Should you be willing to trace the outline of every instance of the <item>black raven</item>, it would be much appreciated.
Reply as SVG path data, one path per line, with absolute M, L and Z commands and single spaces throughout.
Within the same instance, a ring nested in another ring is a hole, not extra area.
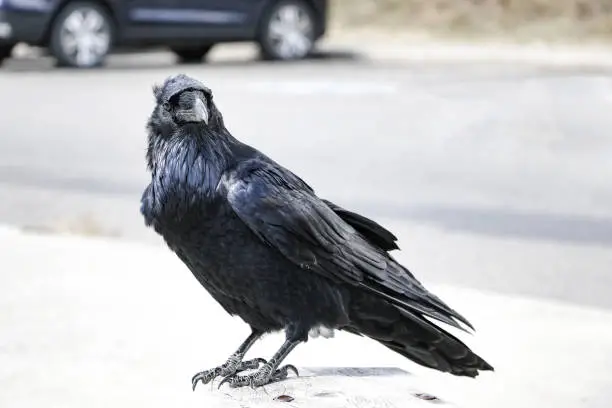
M 147 225 L 155 230 L 191 271 L 202 285 L 230 315 L 238 315 L 253 331 L 223 365 L 196 374 L 192 380 L 193 389 L 199 381 L 207 383 L 220 376 L 232 386 L 259 386 L 286 378 L 289 370 L 298 371 L 291 365 L 280 367 L 280 363 L 299 344 L 318 334 L 331 335 L 335 329 L 369 337 L 418 364 L 459 376 L 476 377 L 479 371 L 494 369 L 457 338 L 427 319 L 431 318 L 465 330 L 458 322 L 473 328 L 467 320 L 426 289 L 408 270 L 387 252 L 397 248 L 395 236 L 376 222 L 317 197 L 312 188 L 296 175 L 254 148 L 239 141 L 229 132 L 208 88 L 196 79 L 180 74 L 166 78 L 163 84 L 154 87 L 156 105 L 147 123 L 148 134 L 147 163 L 152 178 L 141 198 L 141 212 Z M 269 361 L 259 358 L 243 362 L 244 353 L 266 332 L 285 330 L 286 341 Z M 248 369 L 259 369 L 248 375 L 238 373 Z

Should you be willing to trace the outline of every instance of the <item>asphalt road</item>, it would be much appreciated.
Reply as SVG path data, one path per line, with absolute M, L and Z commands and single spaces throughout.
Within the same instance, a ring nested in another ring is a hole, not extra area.
M 0 72 L 0 222 L 32 227 L 88 224 L 83 229 L 157 243 L 159 238 L 145 228 L 138 212 L 140 194 L 147 180 L 144 161 L 145 121 L 153 106 L 151 85 L 179 71 L 198 77 L 212 87 L 216 101 L 235 137 L 254 145 L 303 177 L 324 197 L 392 225 L 433 227 L 452 233 L 537 245 L 550 245 L 549 257 L 561 256 L 567 248 L 585 248 L 607 253 L 612 249 L 612 135 L 612 80 L 607 72 L 579 72 L 496 65 L 386 65 L 341 58 L 282 65 L 229 60 L 195 66 L 176 66 L 168 54 L 115 58 L 108 69 L 81 72 L 48 69 L 48 60 L 12 62 Z M 513 279 L 496 280 L 481 274 L 457 277 L 455 271 L 439 272 L 430 279 L 505 292 L 525 293 L 612 308 L 612 257 L 585 258 L 584 269 L 562 268 L 552 271 L 515 270 Z M 404 247 L 410 248 L 411 237 L 400 236 Z

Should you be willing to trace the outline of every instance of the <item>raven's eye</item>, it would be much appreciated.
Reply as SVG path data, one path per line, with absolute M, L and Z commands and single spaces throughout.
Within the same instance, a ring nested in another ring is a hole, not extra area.
M 169 102 L 164 102 L 163 105 L 162 105 L 165 110 L 169 111 L 171 110 L 171 106 Z

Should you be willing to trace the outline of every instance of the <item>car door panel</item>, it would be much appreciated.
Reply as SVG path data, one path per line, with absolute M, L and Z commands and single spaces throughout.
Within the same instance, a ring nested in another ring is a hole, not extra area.
M 200 40 L 208 38 L 212 40 L 251 38 L 254 34 L 256 17 L 254 17 L 268 0 L 126 0 L 125 4 L 127 8 L 128 18 L 131 27 L 126 30 L 133 37 L 138 37 L 154 39 Z

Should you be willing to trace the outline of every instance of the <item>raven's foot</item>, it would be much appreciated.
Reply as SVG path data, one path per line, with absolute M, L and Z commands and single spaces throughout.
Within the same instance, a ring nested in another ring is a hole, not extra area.
M 233 354 L 227 361 L 227 362 L 218 367 L 200 372 L 192 377 L 192 388 L 194 391 L 198 383 L 200 380 L 203 384 L 207 384 L 217 377 L 226 377 L 242 371 L 256 369 L 258 368 L 260 364 L 267 364 L 266 360 L 262 358 L 257 358 L 246 361 L 242 361 L 243 356 L 239 354 Z
M 288 377 L 288 371 L 293 371 L 296 376 L 300 376 L 298 370 L 292 365 L 286 365 L 275 371 L 273 367 L 270 363 L 267 363 L 254 373 L 246 375 L 240 376 L 236 373 L 226 376 L 221 382 L 218 387 L 220 388 L 224 383 L 228 383 L 232 389 L 233 388 L 247 386 L 254 388 L 282 380 Z

